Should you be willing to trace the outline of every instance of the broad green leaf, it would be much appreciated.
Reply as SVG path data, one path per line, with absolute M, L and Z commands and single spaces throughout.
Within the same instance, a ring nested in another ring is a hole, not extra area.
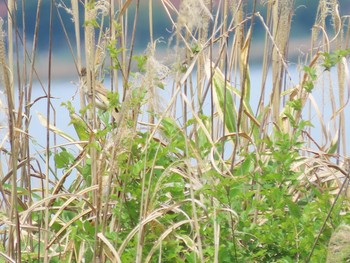
M 225 82 L 214 73 L 213 79 L 214 87 L 213 91 L 214 99 L 214 103 L 216 104 L 219 115 L 224 122 L 225 122 L 225 126 L 229 133 L 230 132 L 236 132 L 237 124 L 237 114 L 233 100 L 232 94 L 225 84 Z
M 298 205 L 287 198 L 285 200 L 288 206 L 290 214 L 294 217 L 296 218 L 300 218 L 302 214 L 301 215 L 301 210 L 299 206 L 300 205 Z
M 69 123 L 73 124 L 75 130 L 80 140 L 89 140 L 90 134 L 89 136 L 88 127 L 85 121 L 82 120 L 77 114 L 73 113 L 71 113 L 70 116 L 71 118 L 71 122 Z
M 57 168 L 68 168 L 74 161 L 74 156 L 70 153 L 64 148 L 62 148 L 62 151 L 55 155 L 54 158 L 55 163 Z
M 343 50 L 339 49 L 330 53 L 326 52 L 323 52 L 322 54 L 324 58 L 324 61 L 322 65 L 325 69 L 326 70 L 328 71 L 338 63 L 340 62 L 343 57 L 345 57 L 350 54 L 350 49 L 347 49 Z
M 182 130 L 180 128 L 177 124 L 174 119 L 167 117 L 165 117 L 162 121 L 162 130 L 167 138 L 175 142 L 175 141 L 182 144 L 184 142 L 184 138 Z
M 220 117 L 224 123 L 226 128 L 228 132 L 236 132 L 237 122 L 237 114 L 238 116 L 236 105 L 234 104 L 233 95 L 237 96 L 239 99 L 241 96 L 241 92 L 237 89 L 232 86 L 228 81 L 225 81 L 225 77 L 223 73 L 217 68 L 215 68 L 212 78 L 214 86 L 213 89 L 213 99 L 217 110 Z M 244 114 L 254 123 L 258 126 L 260 126 L 259 122 L 257 121 L 249 104 L 250 82 L 249 72 L 247 71 L 246 79 L 245 83 L 247 90 L 248 96 L 244 97 L 243 104 Z M 206 73 L 208 78 L 210 78 L 210 64 L 209 60 L 206 64 Z M 225 112 L 225 118 L 223 117 Z
M 200 151 L 200 153 L 202 157 L 206 156 L 209 152 L 211 147 L 210 146 L 210 142 L 207 137 L 201 126 L 199 126 L 197 130 L 197 134 L 198 144 Z M 203 115 L 201 115 L 199 116 L 202 121 L 203 124 L 207 131 L 209 131 L 211 126 L 211 119 Z

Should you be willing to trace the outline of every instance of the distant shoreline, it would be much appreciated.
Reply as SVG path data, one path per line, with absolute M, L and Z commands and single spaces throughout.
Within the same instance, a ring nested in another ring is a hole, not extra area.
M 55 80 L 65 79 L 75 81 L 78 77 L 78 73 L 73 60 L 70 54 L 60 53 L 56 54 L 53 54 L 52 65 L 52 69 L 51 78 Z M 303 53 L 307 53 L 309 50 L 310 43 L 308 39 L 304 38 L 296 39 L 290 40 L 289 45 L 289 52 L 288 56 L 290 61 L 296 62 L 297 58 Z M 263 55 L 262 50 L 264 50 L 265 41 L 253 41 L 252 46 L 250 52 L 250 60 L 252 64 L 258 64 L 262 62 Z M 47 55 L 42 54 L 37 57 L 36 66 L 35 67 L 40 79 L 43 81 L 47 80 L 48 76 L 48 60 Z M 156 54 L 163 63 L 170 62 L 168 61 L 164 61 L 164 58 L 169 60 L 169 50 L 163 49 L 156 50 Z M 141 54 L 145 51 L 141 51 L 141 50 L 136 53 Z

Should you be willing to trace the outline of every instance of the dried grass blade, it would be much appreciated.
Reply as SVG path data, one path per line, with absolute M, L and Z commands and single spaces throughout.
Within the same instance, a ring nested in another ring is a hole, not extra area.
M 0 252 L 0 255 L 10 262 L 12 263 L 16 263 L 17 262 L 9 257 L 9 256 L 2 252 Z
M 161 243 L 168 235 L 181 226 L 185 224 L 191 223 L 192 220 L 190 219 L 188 220 L 184 220 L 176 223 L 169 228 L 161 234 L 161 235 L 153 246 L 146 258 L 144 262 L 146 263 L 150 262 L 155 251 L 157 250 Z M 193 251 L 198 255 L 198 249 L 194 246 L 195 242 L 191 239 L 192 243 L 191 246 L 189 246 L 187 245 L 191 242 L 188 242 L 190 238 L 188 236 L 187 242 L 188 243 L 184 242 L 188 248 L 189 248 Z M 177 238 L 180 238 L 178 237 L 180 236 L 176 235 Z
M 76 221 L 83 217 L 84 216 L 92 212 L 94 210 L 90 208 L 86 209 L 88 210 L 85 210 L 81 213 L 77 215 L 65 224 L 54 236 L 50 241 L 47 246 L 46 249 L 49 249 L 62 233 L 70 226 Z M 52 225 L 51 223 L 50 225 Z
M 348 63 L 345 58 L 342 58 L 342 63 L 344 67 L 345 78 L 347 86 L 348 92 L 348 94 L 346 102 L 342 105 L 341 106 L 336 112 L 334 112 L 331 118 L 331 120 L 332 120 L 342 112 L 343 112 L 346 107 L 349 103 L 350 99 L 350 76 L 349 72 Z
M 113 246 L 109 241 L 103 234 L 104 233 L 98 233 L 97 236 L 102 240 L 104 244 L 106 244 L 108 248 L 109 248 L 112 253 L 114 257 L 115 258 L 111 259 L 113 263 L 114 262 L 121 263 L 122 262 L 120 257 L 118 253 Z
M 70 142 L 75 142 L 75 140 L 70 136 L 59 129 L 53 125 L 51 124 L 47 125 L 47 120 L 42 113 L 38 112 L 37 111 L 37 116 L 39 120 L 40 124 L 46 128 L 47 128 L 58 135 L 59 135 L 63 138 L 67 139 Z
M 132 1 L 133 0 L 127 0 L 123 5 L 121 9 L 120 10 L 118 17 L 117 21 L 118 20 L 124 15 L 124 14 L 128 8 Z

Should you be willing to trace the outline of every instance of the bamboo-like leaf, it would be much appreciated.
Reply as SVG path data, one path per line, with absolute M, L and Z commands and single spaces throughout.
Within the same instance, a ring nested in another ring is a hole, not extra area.
M 77 114 L 73 113 L 70 114 L 71 120 L 71 122 L 69 123 L 73 124 L 75 130 L 80 140 L 89 140 L 90 134 L 89 136 L 88 127 L 85 121 L 82 120 Z
M 213 98 L 220 117 L 225 123 L 225 127 L 228 131 L 229 132 L 236 132 L 237 124 L 237 112 L 234 104 L 232 95 L 230 91 L 224 81 L 221 80 L 215 72 L 213 78 L 213 85 L 214 83 L 213 92 Z
M 250 27 L 247 33 L 247 37 L 246 38 L 243 46 L 241 50 L 241 69 L 243 73 L 244 71 L 244 82 L 243 84 L 245 88 L 244 102 L 245 101 L 248 107 L 249 104 L 250 96 L 250 77 L 249 60 L 248 62 L 249 56 L 249 50 L 251 42 L 252 32 L 251 27 Z
M 237 89 L 232 86 L 227 80 L 225 84 L 225 77 L 223 73 L 217 68 L 212 71 L 214 72 L 212 78 L 214 86 L 213 89 L 213 100 L 219 115 L 222 120 L 224 120 L 224 111 L 225 113 L 225 127 L 228 132 L 236 132 L 237 122 L 237 110 L 234 104 L 233 95 L 234 95 L 240 98 L 242 93 Z M 249 99 L 245 98 L 243 101 L 243 107 L 245 115 L 252 121 L 260 127 L 259 121 L 255 118 L 252 110 L 249 104 Z M 208 78 L 210 79 L 210 70 L 209 66 L 211 62 L 207 61 L 206 66 L 206 73 Z M 249 74 L 245 77 L 247 78 L 246 85 L 250 85 L 250 81 Z M 226 90 L 226 96 L 225 93 L 225 88 Z

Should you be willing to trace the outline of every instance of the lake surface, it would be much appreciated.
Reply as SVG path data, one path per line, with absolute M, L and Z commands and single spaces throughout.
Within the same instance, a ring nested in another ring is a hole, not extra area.
M 79 110 L 79 100 L 78 85 L 70 80 L 57 80 L 52 82 L 51 87 L 52 105 L 54 110 L 51 110 L 51 120 L 55 120 L 54 126 L 76 139 L 78 139 L 73 126 L 69 125 L 70 120 L 68 111 L 65 107 L 61 106 L 62 102 L 71 101 L 75 108 Z M 29 134 L 31 137 L 31 153 L 43 164 L 46 142 L 46 128 L 40 123 L 36 113 L 39 113 L 46 117 L 46 99 L 41 99 L 32 106 L 32 112 L 30 129 Z M 325 86 L 324 91 L 319 87 L 315 87 L 312 95 L 318 106 L 319 114 L 322 114 L 324 121 L 324 126 L 332 138 L 337 132 L 337 128 L 332 120 L 331 102 L 330 97 L 332 92 L 338 103 L 338 88 L 335 73 L 328 76 L 333 79 L 332 86 Z M 254 112 L 256 109 L 261 91 L 261 68 L 254 65 L 251 69 L 251 104 Z M 321 133 L 322 126 L 317 116 L 317 111 L 310 103 L 305 109 L 303 115 L 304 119 L 311 115 L 311 122 L 314 126 L 311 130 L 312 135 L 319 144 L 327 143 Z M 287 87 L 292 88 L 299 82 L 299 73 L 296 67 L 291 66 L 288 75 L 286 79 Z M 2 142 L 6 132 L 6 126 L 7 124 L 6 115 L 0 112 L 0 137 Z M 33 90 L 32 100 L 46 95 L 45 93 L 37 82 Z M 68 144 L 67 140 L 59 136 L 55 138 L 51 136 L 50 146 Z M 164 102 L 168 102 L 171 94 L 171 87 L 165 87 L 164 91 L 160 92 Z M 268 76 L 266 88 L 266 94 L 271 94 L 271 75 Z M 348 104 L 344 111 L 346 120 L 350 119 L 350 107 Z M 347 138 L 347 153 L 350 148 L 349 138 Z M 345 125 L 348 132 L 350 128 L 349 122 L 347 121 Z M 69 148 L 78 153 L 78 150 L 74 146 Z M 4 93 L 0 96 L 4 104 Z M 265 95 L 265 102 L 270 99 Z M 310 145 L 311 149 L 316 146 Z M 108 79 L 105 84 L 108 86 Z M 6 149 L 8 144 L 4 144 Z
M 53 107 L 56 111 L 56 127 L 66 132 L 72 136 L 76 136 L 73 126 L 69 126 L 69 115 L 67 109 L 60 104 L 63 102 L 71 101 L 77 110 L 79 107 L 79 97 L 77 83 L 74 83 L 70 80 L 54 81 L 51 85 L 52 101 Z M 328 85 L 327 72 L 322 73 L 325 77 L 325 90 L 318 86 L 316 86 L 312 93 L 312 97 L 317 104 L 319 112 L 323 117 L 327 129 L 330 134 L 334 134 L 335 132 L 331 119 L 333 114 L 330 97 L 333 95 L 338 105 L 338 94 L 339 89 L 337 83 L 335 74 L 329 75 L 333 80 L 332 86 Z M 31 135 L 36 138 L 38 143 L 44 145 L 45 141 L 43 134 L 45 134 L 45 128 L 39 122 L 37 116 L 34 115 L 35 112 L 39 112 L 46 116 L 46 100 L 42 99 L 35 104 L 32 108 L 33 115 L 31 121 Z M 254 65 L 251 69 L 251 105 L 255 113 L 261 92 L 261 68 Z M 311 116 L 310 122 L 315 126 L 313 136 L 321 136 L 320 132 L 316 132 L 321 128 L 317 115 L 317 112 L 313 105 L 307 104 L 303 114 L 304 120 Z M 292 88 L 299 83 L 300 74 L 296 67 L 291 66 L 286 79 L 287 87 Z M 165 107 L 169 100 L 172 87 L 170 86 L 159 92 L 163 100 Z M 266 81 L 265 102 L 269 100 L 269 95 L 271 92 L 271 74 Z M 38 85 L 33 91 L 33 99 L 46 95 Z M 350 104 L 343 110 L 348 120 L 350 117 Z M 347 122 L 346 127 L 349 131 L 349 122 Z M 319 138 L 318 142 L 322 142 L 322 138 Z M 105 84 L 108 88 L 108 79 Z M 340 109 L 337 105 L 335 109 Z

